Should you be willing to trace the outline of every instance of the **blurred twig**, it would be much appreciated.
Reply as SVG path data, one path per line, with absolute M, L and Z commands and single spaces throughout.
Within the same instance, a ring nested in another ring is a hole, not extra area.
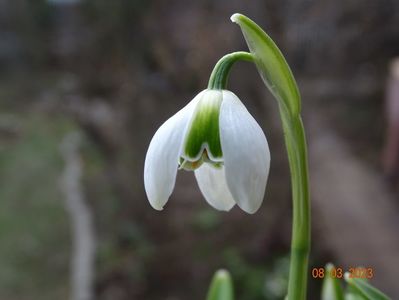
M 72 233 L 72 243 L 73 245 L 71 265 L 71 300 L 93 300 L 94 255 L 95 257 L 95 237 L 92 218 L 92 213 L 85 200 L 81 184 L 82 170 L 82 163 L 79 156 L 79 146 L 81 142 L 81 137 L 77 132 L 73 132 L 64 137 L 60 147 L 61 152 L 65 161 L 65 167 L 61 178 L 60 185 L 65 198 L 65 206 L 70 218 Z

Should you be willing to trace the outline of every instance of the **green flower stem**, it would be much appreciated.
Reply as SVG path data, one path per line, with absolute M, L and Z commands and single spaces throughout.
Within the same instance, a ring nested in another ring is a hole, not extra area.
M 283 55 L 271 38 L 252 20 L 241 14 L 234 14 L 230 19 L 239 25 L 245 38 L 252 57 L 247 54 L 238 55 L 237 60 L 242 57 L 246 60 L 253 61 L 256 65 L 259 73 L 266 86 L 277 100 L 283 127 L 284 134 L 290 168 L 292 189 L 293 213 L 290 271 L 288 287 L 288 300 L 306 300 L 308 269 L 308 259 L 310 250 L 311 234 L 311 214 L 308 175 L 307 148 L 304 129 L 300 114 L 301 108 L 300 94 L 294 77 Z M 211 76 L 209 87 L 225 88 L 228 75 L 222 72 L 228 73 L 229 69 L 233 63 L 228 63 L 229 54 L 220 60 Z
M 208 85 L 208 89 L 219 90 L 226 89 L 228 78 L 232 65 L 236 62 L 240 60 L 248 61 L 253 62 L 253 58 L 252 54 L 242 51 L 238 51 L 240 52 L 235 52 L 228 54 L 224 56 L 218 61 L 213 70 L 210 77 Z
M 300 115 L 284 121 L 286 112 L 285 114 L 280 104 L 280 111 L 283 121 L 283 127 L 290 166 L 293 202 L 293 218 L 292 229 L 291 252 L 290 269 L 288 291 L 288 300 L 302 300 L 306 299 L 306 294 L 308 270 L 308 260 L 310 249 L 311 234 L 310 230 L 311 226 L 310 205 L 310 201 L 308 184 L 307 151 L 306 143 L 302 121 Z

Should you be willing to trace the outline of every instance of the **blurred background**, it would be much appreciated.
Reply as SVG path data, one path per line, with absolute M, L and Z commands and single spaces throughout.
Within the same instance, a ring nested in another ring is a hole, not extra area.
M 143 185 L 143 164 L 148 145 L 157 128 L 205 87 L 214 64 L 225 53 L 247 49 L 239 28 L 228 20 L 233 13 L 240 12 L 249 16 L 270 34 L 287 58 L 302 92 L 304 121 L 308 136 L 313 216 L 313 238 L 310 266 L 320 268 L 330 261 L 345 270 L 358 266 L 373 268 L 374 276 L 371 282 L 394 298 L 399 297 L 399 227 L 398 182 L 399 160 L 399 63 L 394 61 L 399 54 L 399 2 L 395 0 L 282 0 L 222 1 L 74 0 L 0 0 L 0 299 L 16 300 L 35 299 L 147 299 L 204 299 L 212 274 L 219 268 L 229 268 L 234 279 L 237 300 L 283 299 L 286 287 L 291 229 L 291 205 L 289 173 L 277 106 L 252 65 L 240 62 L 233 68 L 229 86 L 243 101 L 264 129 L 271 149 L 272 163 L 264 204 L 255 215 L 248 215 L 237 208 L 228 213 L 218 212 L 209 207 L 200 194 L 192 173 L 180 171 L 174 193 L 163 212 L 154 211 L 147 202 Z M 321 280 L 309 277 L 310 299 L 319 299 Z

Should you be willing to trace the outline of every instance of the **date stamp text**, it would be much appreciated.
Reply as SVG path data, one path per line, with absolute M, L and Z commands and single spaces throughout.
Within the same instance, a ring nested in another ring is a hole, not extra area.
M 372 267 L 350 267 L 347 269 L 340 267 L 334 267 L 329 270 L 323 267 L 315 267 L 311 269 L 311 276 L 316 279 L 321 279 L 328 275 L 333 278 L 339 278 L 337 279 L 343 278 L 345 273 L 348 273 L 348 278 L 353 278 L 372 279 L 374 275 L 374 271 Z

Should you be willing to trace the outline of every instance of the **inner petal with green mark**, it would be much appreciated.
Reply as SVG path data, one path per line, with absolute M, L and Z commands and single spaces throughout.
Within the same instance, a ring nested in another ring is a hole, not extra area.
M 204 162 L 210 163 L 216 167 L 221 167 L 223 160 L 223 155 L 220 142 L 219 119 L 220 108 L 222 101 L 222 90 L 207 90 L 202 96 L 195 109 L 184 140 L 181 157 L 179 163 L 181 168 L 192 170 L 197 169 Z

